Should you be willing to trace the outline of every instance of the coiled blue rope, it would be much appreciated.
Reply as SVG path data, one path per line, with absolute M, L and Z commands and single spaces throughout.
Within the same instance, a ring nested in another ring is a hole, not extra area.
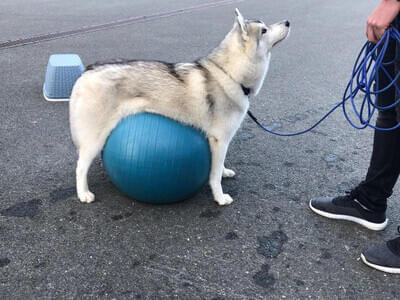
M 379 106 L 377 103 L 377 95 L 394 86 L 399 96 L 400 90 L 397 82 L 400 76 L 400 73 L 396 74 L 393 79 L 386 69 L 389 65 L 394 64 L 399 58 L 398 50 L 394 59 L 388 62 L 383 61 L 390 40 L 393 39 L 400 44 L 400 32 L 396 27 L 390 26 L 378 43 L 374 44 L 368 41 L 363 46 L 355 62 L 350 80 L 345 90 L 342 100 L 329 110 L 322 118 L 309 128 L 300 132 L 290 133 L 280 133 L 269 129 L 260 123 L 254 115 L 248 110 L 248 114 L 253 121 L 261 128 L 269 133 L 280 136 L 295 136 L 307 133 L 316 127 L 330 115 L 334 111 L 341 106 L 345 117 L 349 124 L 357 129 L 362 129 L 369 127 L 379 130 L 386 131 L 396 129 L 400 127 L 400 123 L 390 128 L 381 128 L 370 123 L 376 110 L 388 110 L 394 107 L 400 103 L 400 98 L 396 100 L 393 104 L 386 106 Z M 356 125 L 350 118 L 346 108 L 346 103 L 350 100 L 352 108 L 361 125 Z M 381 69 L 390 82 L 386 87 L 380 87 L 378 74 Z M 359 93 L 363 94 L 361 104 L 358 109 L 355 99 Z

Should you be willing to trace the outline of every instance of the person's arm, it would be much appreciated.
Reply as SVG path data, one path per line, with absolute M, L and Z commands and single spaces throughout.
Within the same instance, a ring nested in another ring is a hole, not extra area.
M 367 20 L 366 33 L 367 37 L 370 42 L 377 43 L 383 35 L 385 31 L 393 21 L 400 12 L 400 0 L 382 0 L 378 7 L 374 10 Z

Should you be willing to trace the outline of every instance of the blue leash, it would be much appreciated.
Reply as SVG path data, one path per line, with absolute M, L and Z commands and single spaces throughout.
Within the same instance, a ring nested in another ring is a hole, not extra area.
M 355 62 L 350 80 L 346 88 L 341 102 L 338 103 L 325 114 L 322 118 L 309 128 L 300 132 L 290 133 L 280 133 L 273 131 L 262 125 L 250 111 L 247 112 L 251 119 L 262 129 L 269 133 L 280 136 L 295 136 L 307 133 L 317 126 L 341 105 L 345 117 L 349 124 L 357 129 L 362 129 L 369 127 L 383 131 L 393 130 L 400 127 L 400 123 L 393 127 L 389 128 L 385 128 L 377 127 L 370 123 L 376 109 L 381 110 L 388 110 L 394 107 L 400 103 L 400 98 L 396 100 L 393 104 L 386 106 L 381 106 L 377 105 L 377 95 L 394 86 L 400 96 L 400 90 L 397 82 L 400 76 L 399 72 L 393 79 L 386 68 L 396 62 L 399 58 L 399 51 L 397 51 L 396 56 L 392 61 L 386 62 L 383 61 L 390 40 L 393 39 L 400 44 L 400 31 L 392 25 L 384 34 L 380 41 L 376 44 L 367 41 L 362 48 Z M 345 105 L 348 100 L 351 100 L 351 105 L 361 125 L 356 125 L 350 119 Z M 390 81 L 388 85 L 382 88 L 380 87 L 379 82 L 378 73 L 381 69 Z M 355 99 L 359 92 L 364 94 L 359 110 L 356 105 Z M 381 46 L 381 51 L 377 54 L 378 50 Z

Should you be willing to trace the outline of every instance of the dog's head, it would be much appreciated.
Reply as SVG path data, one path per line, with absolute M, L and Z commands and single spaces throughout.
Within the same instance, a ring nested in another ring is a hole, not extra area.
M 290 25 L 289 21 L 285 20 L 274 24 L 269 25 L 265 25 L 264 22 L 260 21 L 245 20 L 238 9 L 235 9 L 236 18 L 234 26 L 234 30 L 236 33 L 242 40 L 246 46 L 255 49 L 258 54 L 265 55 L 276 45 L 287 37 L 290 31 Z

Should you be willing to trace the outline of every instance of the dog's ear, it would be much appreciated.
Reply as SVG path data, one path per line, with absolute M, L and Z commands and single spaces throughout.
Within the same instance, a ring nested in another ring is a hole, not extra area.
M 243 37 L 246 38 L 247 36 L 247 26 L 243 17 L 238 8 L 235 9 L 236 21 L 237 25 L 238 25 Z

